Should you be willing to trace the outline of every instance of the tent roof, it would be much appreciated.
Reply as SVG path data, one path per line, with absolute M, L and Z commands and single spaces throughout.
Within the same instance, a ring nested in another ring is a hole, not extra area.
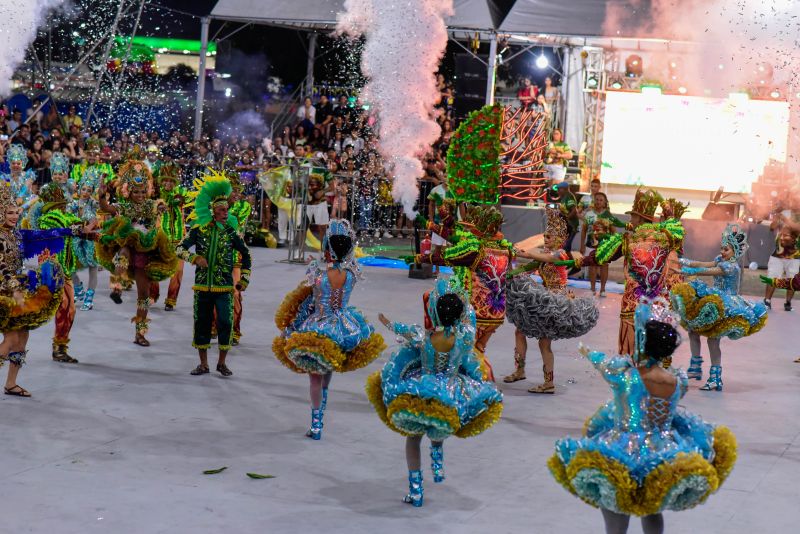
M 310 29 L 333 29 L 336 24 L 336 15 L 343 10 L 344 0 L 219 0 L 211 13 L 211 17 L 217 19 Z M 470 29 L 492 29 L 496 24 L 492 17 L 492 13 L 499 14 L 492 4 L 490 11 L 490 0 L 454 0 L 455 15 L 447 20 L 448 27 Z

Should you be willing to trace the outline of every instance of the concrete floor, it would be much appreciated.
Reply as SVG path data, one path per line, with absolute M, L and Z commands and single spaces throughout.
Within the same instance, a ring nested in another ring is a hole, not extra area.
M 303 437 L 309 421 L 307 378 L 289 372 L 271 355 L 270 344 L 276 330 L 271 318 L 282 296 L 302 278 L 303 267 L 276 263 L 286 252 L 256 248 L 253 281 L 246 295 L 243 344 L 231 354 L 232 379 L 187 374 L 197 363 L 191 345 L 191 292 L 185 287 L 175 313 L 154 309 L 150 349 L 132 345 L 135 298 L 130 292 L 120 307 L 107 299 L 107 277 L 102 275 L 95 311 L 78 313 L 71 352 L 82 361 L 76 366 L 53 363 L 48 356 L 52 324 L 35 331 L 31 339 L 29 361 L 19 382 L 34 393 L 32 400 L 0 396 L 4 453 L 0 458 L 2 532 L 80 533 L 101 532 L 125 533 L 404 532 L 474 532 L 581 533 L 602 531 L 600 513 L 567 494 L 550 477 L 545 465 L 557 437 L 579 433 L 584 418 L 610 396 L 607 387 L 589 365 L 576 355 L 577 340 L 555 342 L 557 395 L 537 398 L 525 392 L 531 381 L 504 386 L 505 414 L 497 425 L 477 438 L 446 441 L 447 482 L 435 486 L 426 470 L 425 506 L 418 510 L 399 502 L 407 488 L 402 438 L 388 430 L 375 415 L 364 394 L 364 381 L 387 357 L 363 370 L 334 377 L 323 439 L 318 443 Z M 797 314 L 775 310 L 764 332 L 737 342 L 723 341 L 725 393 L 689 392 L 683 403 L 710 421 L 730 425 L 740 441 L 738 464 L 725 486 L 700 509 L 666 515 L 668 533 L 795 532 L 800 521 L 798 476 L 800 472 L 799 364 L 795 364 Z M 421 295 L 431 281 L 410 280 L 400 270 L 366 269 L 367 279 L 358 285 L 351 301 L 375 321 L 380 310 L 396 320 L 421 321 Z M 616 344 L 619 296 L 603 298 L 600 324 L 581 341 L 593 347 L 611 350 Z M 512 369 L 513 328 L 505 324 L 492 339 L 488 352 L 500 377 Z M 531 349 L 528 366 L 529 378 L 538 379 L 539 355 Z M 250 480 L 247 471 L 275 475 L 273 480 Z M 676 360 L 686 365 L 689 344 L 680 347 Z M 227 466 L 229 470 L 217 475 L 203 475 L 202 471 Z M 641 532 L 636 521 L 630 532 Z

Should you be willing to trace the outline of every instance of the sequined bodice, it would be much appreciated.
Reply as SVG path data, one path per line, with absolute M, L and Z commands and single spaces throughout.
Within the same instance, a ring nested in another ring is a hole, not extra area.
M 326 272 L 322 272 L 320 276 L 318 276 L 314 286 L 314 292 L 316 304 L 315 309 L 315 313 L 319 315 L 332 313 L 348 306 L 349 300 L 355 281 L 355 277 L 351 271 L 346 271 L 346 278 L 344 284 L 339 288 L 334 288 L 331 284 Z
M 539 270 L 540 276 L 542 277 L 543 285 L 549 290 L 556 293 L 562 293 L 566 291 L 567 273 L 567 268 L 564 266 L 559 266 L 549 263 L 545 263 Z M 567 256 L 562 250 L 552 254 L 560 259 L 567 259 Z
M 734 260 L 729 260 L 725 261 L 719 256 L 714 260 L 718 267 L 723 271 L 723 275 L 715 275 L 713 278 L 713 286 L 720 291 L 733 295 L 737 295 L 739 291 L 739 287 L 741 270 L 739 264 Z
M 424 373 L 429 374 L 443 374 L 447 376 L 453 376 L 457 373 L 463 357 L 457 343 L 448 351 L 437 351 L 433 346 L 429 337 L 426 336 L 425 345 L 422 354 L 422 368 Z
M 69 207 L 69 211 L 80 218 L 85 222 L 87 222 L 97 218 L 97 214 L 98 204 L 96 200 L 89 198 L 91 199 L 78 199 L 70 203 Z
M 20 251 L 20 236 L 16 231 L 3 228 L 0 231 L 0 274 L 2 274 L 0 281 L 0 293 L 6 294 L 12 292 L 14 288 L 17 273 L 21 272 L 22 266 L 22 254 Z
M 135 225 L 141 225 L 149 229 L 155 224 L 158 217 L 156 201 L 149 199 L 139 203 L 127 202 L 119 204 L 118 208 L 122 216 L 130 220 Z
M 651 427 L 660 429 L 669 428 L 673 419 L 672 400 L 671 398 L 662 398 L 651 396 L 647 397 L 647 411 L 648 417 Z

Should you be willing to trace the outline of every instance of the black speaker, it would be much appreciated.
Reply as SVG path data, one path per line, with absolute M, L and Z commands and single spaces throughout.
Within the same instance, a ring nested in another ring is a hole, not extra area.
M 457 54 L 455 58 L 455 62 L 456 80 L 481 78 L 486 81 L 487 75 L 487 67 L 479 60 L 469 54 Z
M 703 220 L 723 221 L 726 222 L 738 220 L 739 205 L 734 203 L 722 202 L 715 202 L 711 201 L 706 207 L 702 215 Z
M 456 95 L 454 103 L 455 115 L 457 119 L 462 120 L 468 116 L 470 112 L 480 109 L 485 105 L 485 97 L 475 98 L 469 98 Z

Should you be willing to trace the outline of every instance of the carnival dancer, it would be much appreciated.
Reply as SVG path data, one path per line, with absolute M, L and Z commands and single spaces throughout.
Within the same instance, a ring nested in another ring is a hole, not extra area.
M 73 165 L 70 177 L 72 183 L 78 184 L 83 180 L 84 176 L 87 172 L 93 172 L 104 177 L 104 180 L 107 184 L 115 179 L 115 175 L 113 167 L 109 162 L 102 161 L 102 151 L 105 146 L 105 141 L 101 139 L 89 138 L 86 142 L 85 158 L 79 163 Z
M 19 206 L 21 206 L 25 213 L 31 205 L 36 202 L 36 196 L 33 191 L 33 184 L 36 178 L 35 172 L 31 169 L 25 169 L 28 162 L 27 151 L 23 145 L 19 144 L 13 144 L 8 147 L 6 154 L 6 158 L 9 166 L 9 174 L 3 174 L 2 179 L 11 187 L 11 192 Z
M 161 227 L 160 217 L 164 209 L 163 201 L 152 199 L 153 189 L 152 176 L 142 161 L 130 159 L 119 168 L 119 178 L 120 185 L 118 203 L 110 204 L 106 198 L 107 189 L 104 183 L 98 191 L 100 208 L 114 217 L 103 224 L 102 236 L 96 246 L 97 257 L 102 266 L 119 276 L 135 280 L 137 293 L 137 313 L 131 320 L 135 325 L 135 344 L 146 347 L 151 345 L 145 336 L 148 330 L 149 290 L 151 281 L 160 281 L 170 278 L 177 270 L 178 260 L 175 254 L 174 247 Z M 114 287 L 110 296 L 115 303 L 122 304 L 121 287 Z
M 0 349 L 0 360 L 6 360 L 10 363 L 4 389 L 6 395 L 30 397 L 30 393 L 16 382 L 20 368 L 25 362 L 29 332 L 48 322 L 56 312 L 62 300 L 65 277 L 61 266 L 51 254 L 57 253 L 64 247 L 64 237 L 79 234 L 80 228 L 60 229 L 39 231 L 17 229 L 21 210 L 10 187 L 0 183 L 0 275 L 0 331 L 4 336 Z M 35 270 L 24 269 L 23 261 L 38 256 L 43 259 Z
M 434 483 L 439 483 L 445 480 L 443 441 L 453 435 L 463 438 L 478 435 L 494 424 L 500 417 L 502 410 L 502 394 L 493 383 L 484 381 L 481 363 L 474 351 L 476 328 L 475 313 L 469 303 L 469 296 L 457 279 L 438 280 L 430 293 L 425 296 L 426 327 L 390 322 L 384 315 L 380 315 L 381 322 L 396 334 L 402 345 L 391 357 L 382 370 L 371 375 L 367 382 L 367 394 L 381 420 L 392 430 L 406 436 L 406 457 L 409 473 L 409 492 L 403 501 L 418 507 L 423 505 L 423 478 L 421 469 L 420 446 L 422 438 L 426 436 L 431 440 L 430 456 Z
M 680 341 L 677 318 L 668 311 L 669 303 L 660 297 L 653 302 L 645 298 L 635 311 L 635 362 L 629 356 L 612 356 L 581 348 L 581 352 L 600 373 L 612 390 L 614 398 L 587 421 L 583 438 L 563 438 L 556 443 L 555 454 L 547 463 L 554 478 L 570 492 L 592 506 L 601 509 L 607 533 L 623 534 L 627 531 L 630 515 L 640 516 L 645 534 L 663 533 L 663 510 L 682 511 L 701 504 L 720 487 L 731 471 L 736 460 L 736 439 L 728 428 L 712 426 L 696 415 L 679 408 L 678 403 L 687 390 L 688 380 L 683 370 L 663 369 L 663 359 L 672 355 Z
M 490 338 L 504 321 L 506 306 L 504 287 L 506 274 L 513 258 L 513 245 L 504 239 L 500 230 L 503 220 L 502 214 L 497 207 L 489 205 L 475 205 L 468 208 L 465 220 L 452 227 L 433 223 L 418 215 L 417 224 L 443 237 L 451 244 L 440 252 L 404 257 L 406 263 L 445 265 L 453 267 L 457 278 L 470 296 L 470 302 L 476 312 L 477 326 L 475 346 L 486 368 L 488 380 L 494 381 L 492 367 L 485 353 Z
M 70 166 L 69 159 L 64 153 L 56 152 L 51 155 L 49 167 L 52 182 L 56 183 L 63 193 L 65 199 L 68 203 L 74 199 L 76 192 L 76 185 L 70 178 Z
M 793 292 L 800 291 L 800 272 L 791 278 L 773 278 L 766 276 L 760 276 L 761 281 L 774 289 L 783 289 Z M 794 360 L 794 363 L 800 363 L 800 356 Z
M 72 242 L 73 252 L 75 256 L 78 270 L 88 270 L 88 276 L 87 286 L 83 285 L 77 271 L 72 274 L 72 278 L 76 302 L 81 302 L 81 311 L 93 310 L 93 301 L 98 281 L 98 263 L 95 251 L 95 244 L 93 240 L 78 238 L 73 238 Z M 68 204 L 68 211 L 79 218 L 83 223 L 88 231 L 94 231 L 99 227 L 98 214 L 99 204 L 95 194 L 104 176 L 96 167 L 91 167 L 83 174 L 77 186 L 78 192 L 78 197 Z
M 538 394 L 551 394 L 555 393 L 554 374 L 554 356 L 551 345 L 552 340 L 573 338 L 584 335 L 596 325 L 599 315 L 594 299 L 590 297 L 577 298 L 566 289 L 567 277 L 567 267 L 553 265 L 557 261 L 563 261 L 569 257 L 562 247 L 570 234 L 567 223 L 559 210 L 548 208 L 546 212 L 546 226 L 544 236 L 544 247 L 527 251 L 516 249 L 516 256 L 536 260 L 509 273 L 510 280 L 506 288 L 506 315 L 510 322 L 516 326 L 515 371 L 503 380 L 508 383 L 524 380 L 528 337 L 537 339 L 543 364 L 543 383 L 532 387 L 527 391 Z M 517 273 L 538 270 L 542 280 L 542 285 L 535 282 L 531 276 L 513 276 Z
M 61 301 L 55 316 L 55 330 L 52 342 L 52 357 L 53 361 L 64 363 L 79 363 L 69 353 L 70 334 L 74 323 L 76 313 L 75 296 L 72 278 L 78 267 L 77 258 L 74 251 L 74 241 L 79 238 L 69 236 L 64 239 L 64 245 L 62 249 L 55 257 L 62 269 L 65 279 L 63 286 Z M 61 187 L 58 182 L 50 182 L 41 191 L 37 203 L 32 206 L 22 226 L 35 230 L 69 229 L 75 227 L 83 227 L 83 220 L 67 211 L 67 200 Z
M 273 341 L 273 351 L 280 362 L 297 373 L 309 373 L 311 405 L 311 426 L 306 436 L 319 441 L 322 434 L 324 413 L 327 405 L 328 389 L 333 371 L 342 372 L 351 371 L 365 366 L 378 357 L 385 347 L 382 336 L 376 332 L 359 311 L 348 304 L 353 289 L 360 276 L 360 271 L 354 256 L 354 233 L 348 221 L 334 218 L 329 225 L 322 243 L 326 263 L 314 261 L 308 266 L 307 279 L 286 296 L 276 312 L 275 322 L 282 334 Z
M 193 210 L 190 216 L 192 228 L 176 249 L 180 258 L 195 265 L 194 304 L 194 328 L 193 345 L 198 351 L 200 363 L 190 374 L 199 375 L 210 373 L 207 352 L 210 347 L 212 326 L 216 312 L 219 354 L 216 370 L 223 376 L 227 377 L 233 374 L 226 364 L 226 357 L 232 343 L 233 309 L 233 291 L 245 291 L 249 283 L 251 257 L 248 249 L 236 231 L 238 221 L 229 211 L 229 198 L 231 194 L 231 184 L 224 175 L 211 171 L 196 181 L 197 190 L 191 193 Z M 237 253 L 241 260 L 241 274 L 238 280 L 234 280 L 232 272 Z
M 184 206 L 186 201 L 187 191 L 180 184 L 180 167 L 171 163 L 167 163 L 159 167 L 159 172 L 157 179 L 160 200 L 164 203 L 165 208 L 161 216 L 161 227 L 171 243 L 176 246 L 183 240 L 185 233 Z M 182 282 L 184 267 L 184 261 L 178 260 L 176 273 L 169 279 L 168 292 L 165 301 L 165 311 L 173 311 L 176 305 Z M 150 297 L 151 303 L 155 304 L 160 296 L 160 282 L 152 281 L 150 289 Z
M 672 253 L 683 245 L 684 229 L 680 222 L 674 219 L 655 224 L 655 212 L 663 198 L 656 192 L 637 190 L 630 216 L 629 230 L 622 234 L 613 234 L 599 244 L 598 248 L 585 257 L 558 263 L 569 266 L 597 266 L 606 264 L 619 258 L 624 258 L 625 266 L 625 286 L 621 304 L 618 349 L 619 354 L 633 354 L 634 340 L 633 315 L 639 300 L 643 298 L 668 297 L 668 282 L 670 274 L 670 258 Z

